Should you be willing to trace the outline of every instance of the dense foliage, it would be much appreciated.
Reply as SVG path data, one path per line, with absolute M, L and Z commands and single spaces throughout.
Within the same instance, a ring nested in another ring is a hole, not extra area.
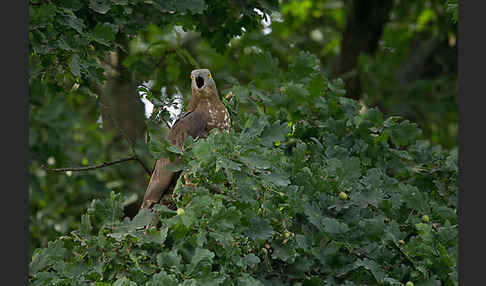
M 60 167 L 96 164 L 124 157 L 131 151 L 126 149 L 131 140 L 117 136 L 116 132 L 104 125 L 106 118 L 100 118 L 100 109 L 105 103 L 102 98 L 111 93 L 118 95 L 119 91 L 110 89 L 111 74 L 105 70 L 115 69 L 115 75 L 127 65 L 134 74 L 124 75 L 125 80 L 134 80 L 134 87 L 142 85 L 145 80 L 152 79 L 155 83 L 150 94 L 160 94 L 160 86 L 169 86 L 171 90 L 180 83 L 187 84 L 187 76 L 181 71 L 191 71 L 195 66 L 187 60 L 193 58 L 180 43 L 182 29 L 174 30 L 175 26 L 198 31 L 217 49 L 222 49 L 229 38 L 240 35 L 243 27 L 248 31 L 261 27 L 261 16 L 252 9 L 257 8 L 264 12 L 275 6 L 275 1 L 248 1 L 237 4 L 230 1 L 211 1 L 210 5 L 202 1 L 112 1 L 108 0 L 78 1 L 32 1 L 29 6 L 29 110 L 29 153 L 31 164 L 29 171 L 29 230 L 30 254 L 36 247 L 47 246 L 47 242 L 79 226 L 79 220 L 92 198 L 107 198 L 110 189 L 131 195 L 125 204 L 133 203 L 143 195 L 146 178 L 140 167 L 135 163 L 114 166 L 99 172 L 89 172 L 58 174 L 49 174 L 39 166 Z M 145 120 L 143 108 L 133 102 L 125 103 L 128 110 L 108 115 L 121 118 L 129 122 L 137 122 L 142 116 L 142 123 L 135 126 L 139 137 L 144 137 Z M 131 54 L 122 65 L 104 61 L 106 53 L 111 51 L 126 52 Z M 136 145 L 137 154 L 151 167 L 154 163 L 145 146 Z M 157 107 L 161 106 L 160 97 L 149 97 Z M 140 48 L 139 39 L 145 39 L 149 46 Z M 118 121 L 117 127 L 124 127 L 123 122 Z M 133 97 L 141 103 L 134 92 Z M 113 101 L 123 101 L 115 97 Z M 119 141 L 126 146 L 119 146 Z
M 199 184 L 196 188 L 178 187 L 176 193 L 178 212 L 159 206 L 156 218 L 162 227 L 143 229 L 154 219 L 150 211 L 141 212 L 132 220 L 123 217 L 121 197 L 113 192 L 110 199 L 94 201 L 82 219 L 80 229 L 49 243 L 48 247 L 34 253 L 30 268 L 33 285 L 81 285 L 95 281 L 100 285 L 173 285 L 183 282 L 189 285 L 209 284 L 278 285 L 301 283 L 312 285 L 401 285 L 410 280 L 419 285 L 457 285 L 457 151 L 445 151 L 420 139 L 421 133 L 414 123 L 394 117 L 386 119 L 375 108 L 363 112 L 359 103 L 343 96 L 342 82 L 326 80 L 318 70 L 315 57 L 302 52 L 299 61 L 289 67 L 290 72 L 278 75 L 271 73 L 271 67 L 262 71 L 261 86 L 234 86 L 231 91 L 235 95 L 227 103 L 234 122 L 234 129 L 228 134 L 211 134 L 206 140 L 187 140 L 183 150 L 167 148 L 162 136 L 151 135 L 150 149 L 157 155 L 172 153 L 184 155 L 186 167 Z
M 150 1 L 128 0 L 55 1 L 30 0 L 29 84 L 30 88 L 29 141 L 31 164 L 29 169 L 30 249 L 29 281 L 33 285 L 216 285 L 405 285 L 409 280 L 416 285 L 457 285 L 457 70 L 455 59 L 457 20 L 457 0 L 395 1 L 375 52 L 362 52 L 353 70 L 345 74 L 334 74 L 334 65 L 347 50 L 340 47 L 348 20 L 351 0 L 301 1 Z M 186 102 L 190 94 L 189 73 L 193 68 L 210 68 L 234 124 L 230 133 L 212 134 L 205 140 L 188 140 L 182 150 L 172 147 L 164 139 L 170 115 L 166 108 L 179 96 Z M 136 154 L 150 168 L 157 157 L 183 155 L 186 169 L 198 184 L 197 188 L 176 187 L 177 212 L 159 206 L 156 214 L 144 211 L 129 219 L 129 209 L 142 197 L 149 177 L 136 161 L 87 172 L 48 173 L 39 166 L 59 167 L 92 165 Z M 347 97 L 351 92 L 344 82 L 357 73 L 364 93 L 359 101 Z M 127 105 L 116 113 L 102 113 L 107 99 Z M 128 82 L 134 103 L 125 100 L 113 86 L 123 86 Z M 152 114 L 145 118 L 139 95 L 154 104 Z M 156 221 L 160 227 L 144 229 L 146 225 Z M 110 117 L 117 117 L 114 127 L 107 124 Z M 133 129 L 126 122 L 141 122 Z

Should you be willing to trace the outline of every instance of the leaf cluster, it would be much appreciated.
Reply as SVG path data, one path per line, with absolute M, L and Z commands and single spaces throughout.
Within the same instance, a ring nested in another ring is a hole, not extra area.
M 65 0 L 29 0 L 29 156 L 31 163 L 29 170 L 29 230 L 30 254 L 35 248 L 47 246 L 47 242 L 78 227 L 81 216 L 92 199 L 107 198 L 110 189 L 132 195 L 125 201 L 125 205 L 137 200 L 137 196 L 143 195 L 136 183 L 144 180 L 139 171 L 140 167 L 131 163 L 111 167 L 99 172 L 48 174 L 39 166 L 44 165 L 52 168 L 71 166 L 75 167 L 97 164 L 127 156 L 126 150 L 121 150 L 118 137 L 103 126 L 101 112 L 101 97 L 110 92 L 104 85 L 117 67 L 108 66 L 110 55 L 115 52 L 128 55 L 120 66 L 135 74 L 133 84 L 136 86 L 149 78 L 161 79 L 154 87 L 163 85 L 172 87 L 186 77 L 181 71 L 189 68 L 192 56 L 174 40 L 173 30 L 199 31 L 202 37 L 220 50 L 225 47 L 229 38 L 241 34 L 243 28 L 249 31 L 260 26 L 261 16 L 253 10 L 269 11 L 276 8 L 276 1 L 211 1 L 197 0 L 178 1 L 106 0 Z M 151 47 L 143 52 L 136 41 L 142 37 Z M 136 146 L 138 156 L 144 157 L 143 148 Z M 146 96 L 156 104 L 159 97 Z M 180 61 L 184 62 L 188 66 L 180 66 Z M 161 61 L 165 66 L 159 67 Z
M 225 103 L 231 113 L 233 128 L 229 133 L 212 133 L 205 139 L 188 139 L 182 149 L 167 147 L 162 134 L 152 133 L 154 155 L 166 154 L 181 155 L 184 159 L 183 168 L 198 186 L 194 188 L 182 185 L 182 175 L 174 192 L 177 212 L 158 205 L 154 212 L 142 211 L 132 220 L 122 217 L 123 198 L 114 192 L 109 199 L 95 201 L 84 216 L 78 229 L 49 243 L 48 247 L 36 250 L 30 265 L 30 282 L 34 285 L 263 285 L 402 285 L 411 280 L 417 285 L 457 285 L 457 150 L 446 151 L 425 141 L 417 124 L 395 117 L 384 118 L 378 109 L 363 109 L 359 102 L 343 97 L 345 91 L 341 80 L 328 80 L 319 69 L 317 58 L 302 51 L 298 60 L 287 67 L 288 72 L 274 74 L 271 70 L 281 70 L 279 62 L 268 53 L 254 55 L 265 62 L 258 78 L 246 85 L 235 84 L 231 90 L 235 95 Z M 427 222 L 421 219 L 425 214 L 430 218 Z M 348 195 L 344 199 L 338 195 L 342 192 Z M 159 229 L 149 226 L 158 223 Z

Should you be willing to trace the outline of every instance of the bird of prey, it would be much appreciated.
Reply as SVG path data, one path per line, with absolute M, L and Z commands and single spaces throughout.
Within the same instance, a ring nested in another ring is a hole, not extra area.
M 209 70 L 207 69 L 198 69 L 192 71 L 190 76 L 192 84 L 192 96 L 189 101 L 186 112 L 179 117 L 168 132 L 167 138 L 171 144 L 181 148 L 187 136 L 191 136 L 194 138 L 206 138 L 212 129 L 216 128 L 220 131 L 229 131 L 231 125 L 231 121 L 227 110 L 220 98 L 215 83 Z M 166 167 L 170 165 L 174 165 L 183 161 L 180 157 L 171 162 L 169 158 L 162 158 L 157 160 L 143 199 L 141 208 L 150 209 L 154 204 L 161 203 L 165 205 L 170 205 L 170 196 L 181 173 L 168 170 Z

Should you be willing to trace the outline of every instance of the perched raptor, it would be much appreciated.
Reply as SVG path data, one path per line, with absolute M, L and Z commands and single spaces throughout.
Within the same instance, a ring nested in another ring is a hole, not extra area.
M 192 96 L 189 101 L 186 112 L 179 117 L 169 131 L 167 138 L 171 144 L 182 147 L 187 136 L 191 136 L 194 138 L 204 138 L 208 136 L 210 130 L 216 128 L 220 131 L 229 131 L 231 124 L 229 113 L 219 97 L 216 85 L 208 69 L 200 69 L 191 71 L 192 92 Z M 174 172 L 166 169 L 167 166 L 181 162 L 181 157 L 172 162 L 167 158 L 162 158 L 157 160 L 156 164 L 145 193 L 141 207 L 148 209 L 160 202 L 166 205 L 170 202 L 166 197 L 171 194 L 179 177 L 182 172 Z

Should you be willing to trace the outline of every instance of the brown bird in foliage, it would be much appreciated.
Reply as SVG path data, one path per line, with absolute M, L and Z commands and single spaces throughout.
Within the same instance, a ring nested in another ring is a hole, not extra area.
M 192 91 L 192 96 L 189 101 L 186 112 L 178 118 L 169 131 L 167 138 L 172 144 L 182 148 L 185 140 L 189 135 L 196 139 L 208 137 L 209 132 L 216 127 L 220 131 L 229 131 L 231 125 L 231 121 L 227 110 L 220 98 L 214 81 L 208 69 L 199 69 L 191 71 Z M 154 204 L 161 203 L 165 205 L 170 205 L 170 196 L 181 173 L 168 170 L 166 167 L 180 163 L 182 159 L 178 158 L 171 162 L 169 158 L 162 158 L 157 160 L 142 202 L 141 208 L 150 209 Z

